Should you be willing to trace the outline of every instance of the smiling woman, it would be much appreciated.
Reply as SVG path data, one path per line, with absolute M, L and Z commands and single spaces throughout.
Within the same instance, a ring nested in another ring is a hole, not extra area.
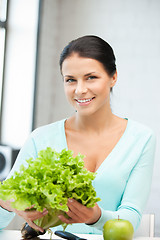
M 70 104 L 75 108 L 76 112 L 68 118 L 39 128 L 34 131 L 23 146 L 18 156 L 15 164 L 8 177 L 12 176 L 14 172 L 18 170 L 20 165 L 27 159 L 31 157 L 36 158 L 39 151 L 48 147 L 54 148 L 58 152 L 65 148 L 73 151 L 75 156 L 80 152 L 84 157 L 84 167 L 91 172 L 96 172 L 96 177 L 92 183 L 101 201 L 93 207 L 87 207 L 73 198 L 69 199 L 67 205 L 69 210 L 65 213 L 69 216 L 60 215 L 58 216 L 61 221 L 68 224 L 73 224 L 67 227 L 67 229 L 76 233 L 83 233 L 102 234 L 103 227 L 106 221 L 112 219 L 120 217 L 131 222 L 135 231 L 139 226 L 143 210 L 149 195 L 153 169 L 153 163 L 155 148 L 155 136 L 152 130 L 146 126 L 127 118 L 122 118 L 113 114 L 110 105 L 110 93 L 117 80 L 117 76 L 114 53 L 110 45 L 102 39 L 96 36 L 85 36 L 74 40 L 67 45 L 62 52 L 60 59 L 60 70 L 64 80 L 64 88 L 65 94 Z M 3 225 L 7 225 L 14 212 L 19 214 L 17 210 L 10 207 L 10 203 L 1 201 L 1 206 L 5 209 L 0 209 L 0 223 L 5 216 L 6 221 Z M 39 227 L 35 225 L 34 220 L 41 217 L 41 214 L 36 211 L 32 212 L 32 216 L 25 212 L 21 211 L 21 216 L 32 226 L 36 229 L 42 231 Z

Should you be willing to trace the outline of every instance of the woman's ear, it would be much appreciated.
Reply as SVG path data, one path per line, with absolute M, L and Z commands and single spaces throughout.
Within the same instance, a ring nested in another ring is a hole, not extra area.
M 111 88 L 116 84 L 117 80 L 117 70 L 112 77 L 111 82 Z

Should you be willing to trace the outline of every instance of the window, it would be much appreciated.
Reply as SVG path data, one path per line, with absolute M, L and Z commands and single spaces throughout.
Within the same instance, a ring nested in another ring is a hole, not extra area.
M 6 39 L 6 27 L 7 23 L 6 25 L 7 19 L 7 0 L 0 0 L 0 120 L 1 118 L 1 112 L 2 98 L 2 94 L 3 78 L 4 62 L 5 45 Z
M 3 36 L 3 41 L 0 35 L 1 47 L 4 53 L 2 58 L 5 59 L 5 63 L 4 74 L 2 66 L 1 71 L 1 100 L 3 95 L 3 101 L 1 101 L 1 122 L 0 137 L 1 143 L 12 146 L 17 148 L 21 148 L 30 133 L 32 129 L 33 111 L 34 95 L 35 77 L 37 42 L 37 33 L 39 10 L 39 0 L 20 0 L 8 1 L 8 11 L 6 6 L 7 2 L 6 0 L 0 0 L 1 18 L 1 33 Z M 7 25 L 5 18 L 5 12 L 9 12 L 8 13 Z M 5 52 L 5 35 L 7 39 L 6 52 Z

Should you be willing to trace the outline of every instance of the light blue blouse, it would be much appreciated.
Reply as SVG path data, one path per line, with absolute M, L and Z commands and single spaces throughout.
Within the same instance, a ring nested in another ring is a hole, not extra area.
M 112 151 L 103 162 L 99 168 L 98 168 L 96 177 L 93 183 L 98 196 L 102 200 L 97 204 L 100 206 L 102 214 L 98 222 L 92 225 L 80 224 L 79 223 L 73 224 L 67 227 L 67 231 L 71 231 L 77 233 L 82 233 L 101 234 L 105 222 L 110 219 L 117 218 L 126 219 L 131 222 L 135 230 L 138 228 L 144 208 L 146 204 L 149 194 L 151 185 L 155 148 L 155 136 L 152 130 L 146 126 L 129 119 L 128 120 L 127 126 L 123 135 Z M 68 149 L 65 133 L 65 118 L 63 120 L 47 125 L 41 127 L 34 130 L 22 148 L 12 169 L 8 177 L 12 175 L 14 171 L 18 171 L 20 164 L 26 164 L 25 160 L 31 157 L 36 158 L 39 151 L 47 147 L 51 147 L 60 152 L 64 148 Z M 13 218 L 15 214 L 0 208 L 0 229 L 5 228 Z M 61 226 L 56 228 L 61 229 Z M 53 231 L 57 229 L 54 227 Z

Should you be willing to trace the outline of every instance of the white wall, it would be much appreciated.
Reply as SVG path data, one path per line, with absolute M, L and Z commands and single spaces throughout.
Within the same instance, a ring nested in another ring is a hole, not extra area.
M 157 147 L 154 172 L 153 183 L 150 197 L 145 211 L 155 213 L 156 221 L 156 236 L 160 236 L 160 177 L 159 173 L 160 171 L 160 151 L 158 147 L 160 143 L 160 130 L 159 126 L 160 120 L 160 112 L 159 108 L 160 96 L 159 92 L 160 88 L 160 30 L 160 16 L 159 12 L 160 6 L 160 1 L 156 0 L 133 0 L 135 1 L 127 0 L 66 0 L 45 0 L 43 3 L 43 8 L 41 26 L 40 49 L 40 54 L 38 75 L 37 92 L 36 118 L 35 127 L 61 119 L 71 114 L 74 110 L 68 105 L 63 92 L 63 86 L 58 64 L 59 55 L 63 47 L 71 40 L 82 35 L 91 34 L 97 35 L 108 41 L 114 49 L 117 60 L 118 76 L 118 81 L 117 85 L 114 89 L 111 103 L 113 111 L 119 115 L 131 118 L 148 125 L 154 130 L 157 135 Z

